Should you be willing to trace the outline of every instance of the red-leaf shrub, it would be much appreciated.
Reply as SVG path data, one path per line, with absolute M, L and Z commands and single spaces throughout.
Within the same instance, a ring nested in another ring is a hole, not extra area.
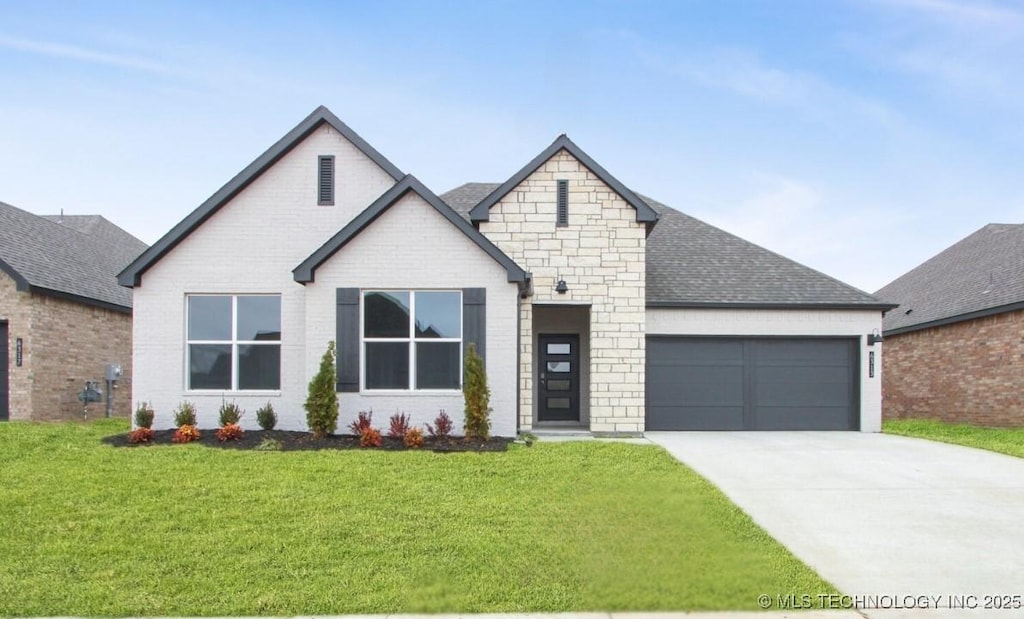
M 409 416 L 403 413 L 397 413 L 390 417 L 390 427 L 387 436 L 394 439 L 403 439 L 410 428 Z
M 200 438 L 200 433 L 195 425 L 184 424 L 177 429 L 172 437 L 172 443 L 188 443 Z
M 368 412 L 359 412 L 356 421 L 352 422 L 349 426 L 352 434 L 356 436 L 362 436 L 364 431 L 371 428 L 372 424 L 372 410 Z
M 421 447 L 424 442 L 423 432 L 417 428 L 409 428 L 405 433 L 403 439 L 404 444 L 407 448 L 414 449 Z
M 444 439 L 449 437 L 453 428 L 453 422 L 446 412 L 442 409 L 439 414 L 435 419 L 433 425 L 426 424 L 427 431 L 432 437 Z
M 360 446 L 364 448 L 379 447 L 382 445 L 382 439 L 380 431 L 371 427 L 372 428 L 367 428 L 360 433 Z
M 223 426 L 216 431 L 216 436 L 219 442 L 225 442 L 231 440 L 238 440 L 243 436 L 244 432 L 240 425 L 236 424 L 228 424 Z
M 146 443 L 150 442 L 155 434 L 152 429 L 148 427 L 139 427 L 129 433 L 129 442 L 133 444 Z

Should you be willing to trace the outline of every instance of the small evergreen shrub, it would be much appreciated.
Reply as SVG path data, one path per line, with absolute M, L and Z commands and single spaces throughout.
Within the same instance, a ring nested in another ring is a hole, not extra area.
M 144 429 L 151 429 L 155 416 L 155 412 L 151 405 L 146 402 L 140 402 L 134 414 L 134 423 L 137 428 Z
M 446 439 L 450 436 L 453 429 L 453 422 L 446 412 L 442 409 L 439 414 L 435 419 L 433 425 L 429 424 L 425 425 L 430 436 L 440 439 Z
M 361 436 L 364 431 L 372 427 L 372 410 L 368 412 L 359 412 L 355 421 L 351 423 L 348 427 L 352 434 L 356 436 Z
M 413 427 L 407 429 L 403 437 L 403 442 L 406 447 L 412 449 L 416 449 L 422 446 L 424 442 L 423 432 L 418 428 Z
M 177 429 L 172 437 L 172 443 L 188 443 L 198 439 L 202 436 L 196 426 L 191 424 L 183 424 Z
M 279 451 L 282 449 L 282 445 L 281 441 L 271 438 L 264 438 L 258 445 L 253 448 L 254 450 L 261 451 Z
M 151 441 L 154 435 L 154 433 L 152 429 L 148 427 L 139 427 L 129 433 L 128 441 L 133 444 L 147 443 Z
M 245 412 L 234 402 L 223 402 L 219 410 L 219 425 L 222 427 L 229 425 L 238 425 Z
M 374 428 L 370 427 L 363 430 L 360 435 L 360 446 L 364 448 L 381 447 L 382 443 L 382 439 L 380 431 Z
M 390 417 L 390 424 L 387 436 L 394 439 L 403 439 L 410 428 L 409 417 L 407 414 L 401 413 L 396 413 Z
M 463 391 L 465 404 L 464 433 L 467 438 L 485 440 L 489 438 L 490 423 L 489 392 L 486 374 L 482 358 L 477 354 L 475 344 L 470 342 L 466 352 L 464 367 Z
M 175 425 L 179 428 L 183 426 L 195 426 L 197 423 L 197 413 L 195 405 L 187 401 L 182 401 L 174 412 Z
M 271 403 L 267 401 L 267 404 L 257 410 L 256 415 L 257 422 L 260 428 L 266 431 L 269 431 L 275 428 L 277 421 L 277 416 Z
M 323 438 L 335 432 L 337 426 L 338 410 L 338 403 L 336 390 L 335 343 L 332 339 L 329 343 L 323 356 L 318 371 L 309 384 L 307 397 L 304 407 L 307 412 L 307 425 L 315 438 Z
M 216 432 L 217 441 L 223 442 L 240 439 L 244 434 L 244 432 L 240 425 L 233 423 L 229 423 L 219 428 Z

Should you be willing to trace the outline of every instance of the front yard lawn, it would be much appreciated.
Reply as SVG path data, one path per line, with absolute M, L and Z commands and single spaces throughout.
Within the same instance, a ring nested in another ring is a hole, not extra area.
M 101 444 L 101 437 L 127 430 L 124 421 L 104 420 L 88 424 L 0 423 L 0 615 L 222 615 L 621 610 L 757 609 L 757 595 L 834 593 L 833 589 L 760 529 L 716 489 L 657 447 L 595 442 L 541 443 L 531 448 L 515 445 L 506 452 L 443 454 L 424 452 L 352 451 L 261 452 L 214 449 L 198 445 L 120 449 Z
M 964 424 L 952 424 L 934 420 L 911 419 L 887 421 L 883 423 L 883 431 L 887 433 L 951 443 L 998 452 L 1018 457 L 1024 457 L 1024 428 L 992 428 L 975 426 Z

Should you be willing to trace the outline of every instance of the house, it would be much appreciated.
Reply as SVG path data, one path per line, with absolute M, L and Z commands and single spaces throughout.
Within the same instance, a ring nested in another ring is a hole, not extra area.
M 876 296 L 900 305 L 886 316 L 883 324 L 886 352 L 884 391 L 884 414 L 886 418 L 933 418 L 945 421 L 992 426 L 1024 426 L 1024 224 L 989 224 L 965 238 L 878 290 Z
M 128 416 L 131 406 L 130 386 L 132 301 L 130 292 L 117 285 L 116 275 L 146 248 L 145 244 L 99 215 L 41 217 L 0 202 L 0 420 L 15 419 L 50 420 L 83 418 L 84 406 L 77 398 L 87 381 L 98 381 L 102 388 L 107 363 L 121 364 L 125 374 L 118 382 L 119 390 L 114 398 L 115 414 Z M 93 414 L 104 415 L 105 402 L 90 405 Z
M 880 427 L 880 347 L 869 347 L 866 336 L 879 328 L 887 303 L 633 192 L 563 134 L 502 184 L 467 184 L 440 196 L 401 170 L 325 108 L 320 107 L 195 210 L 121 273 L 120 283 L 133 288 L 135 397 L 153 401 L 159 426 L 171 426 L 171 410 L 184 399 L 198 404 L 201 426 L 215 426 L 218 405 L 230 399 L 249 411 L 271 401 L 286 428 L 303 429 L 306 388 L 330 339 L 337 341 L 340 427 L 361 411 L 372 410 L 382 419 L 401 410 L 421 425 L 445 409 L 460 427 L 462 357 L 471 342 L 485 359 L 491 393 L 493 434 L 508 436 L 525 429 L 576 428 L 599 434 L 636 434 L 655 429 L 830 429 L 878 431 Z

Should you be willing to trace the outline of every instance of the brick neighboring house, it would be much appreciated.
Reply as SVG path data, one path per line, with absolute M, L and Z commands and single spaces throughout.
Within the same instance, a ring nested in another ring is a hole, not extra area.
M 106 363 L 119 363 L 125 372 L 114 398 L 116 415 L 129 416 L 131 408 L 132 295 L 117 284 L 116 274 L 146 248 L 145 244 L 100 216 L 38 216 L 0 202 L 0 420 L 54 420 L 83 418 L 83 407 L 77 397 L 87 379 L 103 382 Z M 105 403 L 90 404 L 90 416 L 103 416 Z
M 1024 224 L 989 224 L 880 289 L 875 296 L 900 305 L 884 317 L 885 359 L 883 412 L 885 419 L 930 418 L 946 421 L 991 426 L 1024 426 Z
M 379 421 L 400 410 L 420 426 L 445 409 L 462 428 L 462 359 L 471 342 L 484 357 L 491 391 L 492 433 L 512 437 L 518 430 L 563 428 L 602 434 L 639 434 L 649 430 L 880 430 L 881 414 L 880 348 L 867 342 L 890 304 L 633 192 L 563 134 L 502 183 L 469 183 L 440 196 L 402 171 L 323 106 L 312 113 L 149 248 L 118 277 L 134 293 L 134 392 L 155 406 L 157 427 L 172 426 L 172 410 L 184 399 L 197 404 L 200 426 L 215 426 L 218 406 L 227 398 L 250 412 L 272 401 L 283 429 L 304 430 L 307 386 L 330 339 L 338 343 L 339 429 L 361 411 L 374 410 Z

